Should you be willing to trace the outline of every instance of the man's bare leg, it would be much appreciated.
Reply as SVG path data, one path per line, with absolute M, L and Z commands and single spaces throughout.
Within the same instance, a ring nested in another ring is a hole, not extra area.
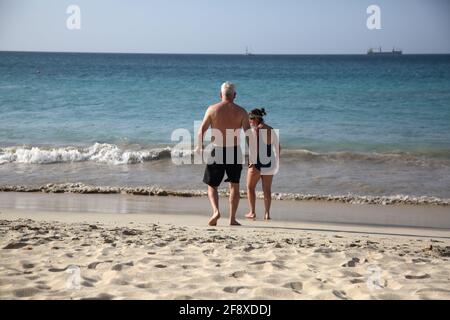
M 229 200 L 230 204 L 230 225 L 235 226 L 240 226 L 240 224 L 236 219 L 236 214 L 238 207 L 240 199 L 239 188 L 239 184 L 234 183 L 230 183 L 230 196 Z
M 213 210 L 213 214 L 211 218 L 208 223 L 209 226 L 217 226 L 217 223 L 221 216 L 220 214 L 219 205 L 219 199 L 217 187 L 214 187 L 208 186 L 208 197 L 210 201 Z

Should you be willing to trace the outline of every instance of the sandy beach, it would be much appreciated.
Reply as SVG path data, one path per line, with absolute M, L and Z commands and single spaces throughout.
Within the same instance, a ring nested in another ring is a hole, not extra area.
M 379 206 L 279 201 L 274 204 L 274 221 L 243 221 L 243 227 L 228 227 L 224 218 L 215 229 L 205 226 L 208 214 L 207 198 L 187 199 L 168 197 L 142 197 L 126 195 L 97 195 L 0 193 L 0 299 L 450 299 L 450 231 L 446 224 L 450 208 L 431 206 Z M 378 216 L 376 225 L 369 217 L 377 212 L 384 212 Z M 222 204 L 226 218 L 226 201 L 222 200 Z M 238 216 L 243 216 L 245 208 L 243 204 Z M 342 223 L 346 217 L 350 223 Z M 418 219 L 420 215 L 430 218 Z M 400 217 L 395 222 L 392 216 Z

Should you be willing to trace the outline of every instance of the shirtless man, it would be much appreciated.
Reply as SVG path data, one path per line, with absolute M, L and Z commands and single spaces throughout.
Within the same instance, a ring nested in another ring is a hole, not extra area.
M 234 83 L 226 82 L 221 86 L 221 91 L 220 96 L 222 101 L 209 107 L 206 112 L 203 122 L 199 130 L 197 152 L 203 152 L 203 141 L 205 133 L 210 127 L 213 129 L 212 138 L 214 149 L 211 154 L 216 161 L 207 165 L 205 172 L 203 181 L 208 185 L 208 195 L 213 211 L 212 217 L 209 221 L 209 226 L 216 226 L 220 217 L 218 189 L 226 173 L 228 178 L 225 181 L 230 183 L 230 225 L 235 226 L 240 225 L 236 219 L 236 212 L 240 201 L 239 186 L 242 169 L 242 153 L 238 139 L 239 133 L 242 128 L 246 132 L 250 127 L 248 113 L 234 102 L 236 95 Z M 222 135 L 220 138 L 215 137 L 215 132 Z M 234 133 L 233 137 L 229 135 L 231 129 Z M 230 159 L 233 154 L 235 159 Z M 224 161 L 217 161 L 219 159 Z

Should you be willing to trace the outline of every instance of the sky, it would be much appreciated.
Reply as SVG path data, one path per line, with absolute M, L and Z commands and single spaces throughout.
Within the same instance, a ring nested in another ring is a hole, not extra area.
M 368 48 L 381 46 L 385 49 L 400 48 L 406 53 L 450 53 L 450 1 L 446 0 L 221 0 L 7 0 L 0 0 L 0 51 L 108 52 L 139 53 L 192 53 L 237 54 L 244 53 L 247 46 L 254 54 L 352 54 L 365 53 Z M 369 5 L 378 5 L 381 10 L 381 30 L 368 30 L 366 23 L 369 16 L 366 11 Z M 81 13 L 80 30 L 69 30 L 65 24 L 70 15 L 66 13 L 68 5 L 78 5 Z

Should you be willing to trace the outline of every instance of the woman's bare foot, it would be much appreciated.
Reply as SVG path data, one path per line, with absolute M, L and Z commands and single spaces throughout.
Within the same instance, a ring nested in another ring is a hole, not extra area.
M 246 215 L 244 216 L 248 219 L 256 219 L 256 214 L 251 212 Z
M 217 226 L 217 223 L 220 218 L 221 217 L 220 212 L 216 212 L 209 221 L 208 224 L 210 226 Z
M 270 213 L 266 213 L 265 215 L 265 219 L 266 221 L 271 220 Z
M 241 224 L 236 220 L 232 220 L 234 221 L 230 221 L 230 226 L 241 226 Z

